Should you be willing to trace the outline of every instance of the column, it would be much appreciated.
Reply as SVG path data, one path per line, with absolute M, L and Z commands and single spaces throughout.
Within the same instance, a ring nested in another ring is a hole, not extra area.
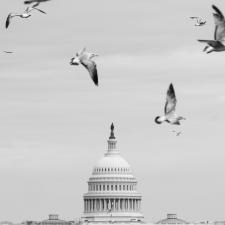
M 93 213 L 94 209 L 94 200 L 92 198 L 91 203 L 91 210 Z
M 141 198 L 139 201 L 139 212 L 141 209 Z
M 101 213 L 102 209 L 102 199 L 99 199 L 99 210 Z
M 116 211 L 116 199 L 114 197 L 113 202 L 113 211 Z
M 104 210 L 105 212 L 107 208 L 106 207 L 107 203 L 105 198 L 104 201 Z
M 87 200 L 85 198 L 84 203 L 84 212 L 88 211 L 87 210 Z

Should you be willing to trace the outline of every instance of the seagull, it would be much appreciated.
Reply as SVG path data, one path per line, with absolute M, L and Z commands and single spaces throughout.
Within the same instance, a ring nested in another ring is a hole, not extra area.
M 196 26 L 202 26 L 206 24 L 206 20 L 204 20 L 200 17 L 189 17 L 192 19 L 196 19 L 195 27 Z
M 215 24 L 214 39 L 215 40 L 198 40 L 199 42 L 203 42 L 209 44 L 203 49 L 204 53 L 206 50 L 206 53 L 210 53 L 214 51 L 218 52 L 221 51 L 225 51 L 225 19 L 221 11 L 214 5 L 212 5 L 212 7 L 215 11 L 213 14 Z
M 24 3 L 25 4 L 39 3 L 48 1 L 50 0 L 25 0 Z
M 3 51 L 5 53 L 7 53 L 10 54 L 14 52 L 10 51 Z
M 42 13 L 46 14 L 45 12 L 37 8 L 36 7 L 41 3 L 35 3 L 33 6 L 29 7 L 27 7 L 25 11 L 23 12 L 25 13 L 19 14 L 10 13 L 7 18 L 5 25 L 6 29 L 9 27 L 11 20 L 13 17 L 17 17 L 17 16 L 21 18 L 29 18 L 31 16 L 30 12 L 34 10 L 36 10 Z
M 175 112 L 176 106 L 176 102 L 177 102 L 174 89 L 173 84 L 171 83 L 168 89 L 167 94 L 166 102 L 164 110 L 165 115 L 163 116 L 158 116 L 155 118 L 155 122 L 158 124 L 160 124 L 165 121 L 173 125 L 180 125 L 180 120 L 184 120 L 186 118 L 179 116 L 177 116 Z
M 95 85 L 98 86 L 98 76 L 96 63 L 92 60 L 92 58 L 98 56 L 98 55 L 94 53 L 90 53 L 86 52 L 86 48 L 82 48 L 84 49 L 77 53 L 76 52 L 76 56 L 71 59 L 70 64 L 71 65 L 77 65 L 82 64 L 88 71 Z
M 176 136 L 181 136 L 179 135 L 183 132 L 180 131 L 178 132 L 174 130 L 172 132 L 176 134 Z

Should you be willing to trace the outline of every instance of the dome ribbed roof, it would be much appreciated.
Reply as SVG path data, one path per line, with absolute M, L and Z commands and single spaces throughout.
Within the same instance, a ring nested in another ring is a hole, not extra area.
M 130 168 L 130 166 L 126 160 L 122 157 L 119 155 L 111 155 L 109 156 L 105 156 L 99 160 L 96 166 L 94 167 L 97 168 L 107 167 L 120 168 Z

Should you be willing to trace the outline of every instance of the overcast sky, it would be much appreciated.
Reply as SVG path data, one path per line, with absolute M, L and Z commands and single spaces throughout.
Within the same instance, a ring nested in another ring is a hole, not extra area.
M 225 52 L 205 54 L 201 51 L 205 46 L 195 40 L 213 38 L 214 27 L 211 6 L 213 2 L 225 13 L 225 3 L 221 0 L 110 0 L 56 0 L 40 5 L 47 15 L 36 12 L 28 19 L 14 18 L 8 30 L 4 27 L 6 18 L 9 12 L 22 12 L 25 7 L 22 0 L 1 0 L 0 15 L 0 144 L 0 220 L 19 222 L 23 220 L 41 220 L 47 218 L 49 213 L 58 213 L 62 219 L 72 219 L 80 217 L 83 209 L 82 195 L 87 191 L 87 182 L 93 167 L 106 151 L 110 123 L 114 121 L 118 147 L 125 159 L 129 162 L 138 181 L 138 189 L 143 195 L 142 210 L 146 221 L 152 222 L 166 217 L 166 213 L 177 213 L 180 218 L 190 221 L 209 220 L 225 220 L 224 212 L 225 192 L 225 145 L 224 138 L 225 118 Z M 178 98 L 177 113 L 187 118 L 180 127 L 170 126 L 166 124 L 158 125 L 153 122 L 156 115 L 162 115 L 168 86 L 172 81 Z M 81 66 L 69 66 L 70 58 L 84 46 L 101 56 L 96 59 L 99 75 L 99 87 L 94 86 L 86 70 Z M 188 17 L 198 15 L 206 18 L 207 24 L 202 27 L 195 27 L 194 22 Z M 178 138 L 171 132 L 175 129 L 184 132 Z M 4 50 L 13 51 L 15 54 L 4 54 Z

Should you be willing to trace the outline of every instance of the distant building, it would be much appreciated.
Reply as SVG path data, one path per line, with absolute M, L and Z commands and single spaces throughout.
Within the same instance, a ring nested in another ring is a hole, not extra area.
M 190 224 L 190 223 L 186 221 L 179 218 L 177 218 L 177 214 L 167 214 L 167 218 L 161 220 L 155 223 L 158 224 Z
M 41 223 L 39 221 L 35 221 L 27 220 L 28 221 L 24 221 L 20 224 L 23 225 L 38 225 Z
M 13 223 L 9 221 L 2 221 L 1 220 L 0 225 L 13 225 Z
M 215 221 L 214 224 L 217 225 L 225 225 L 225 221 Z
M 68 221 L 62 220 L 60 220 L 57 214 L 50 214 L 48 219 L 44 220 L 39 223 L 39 225 L 70 225 L 73 223 Z

